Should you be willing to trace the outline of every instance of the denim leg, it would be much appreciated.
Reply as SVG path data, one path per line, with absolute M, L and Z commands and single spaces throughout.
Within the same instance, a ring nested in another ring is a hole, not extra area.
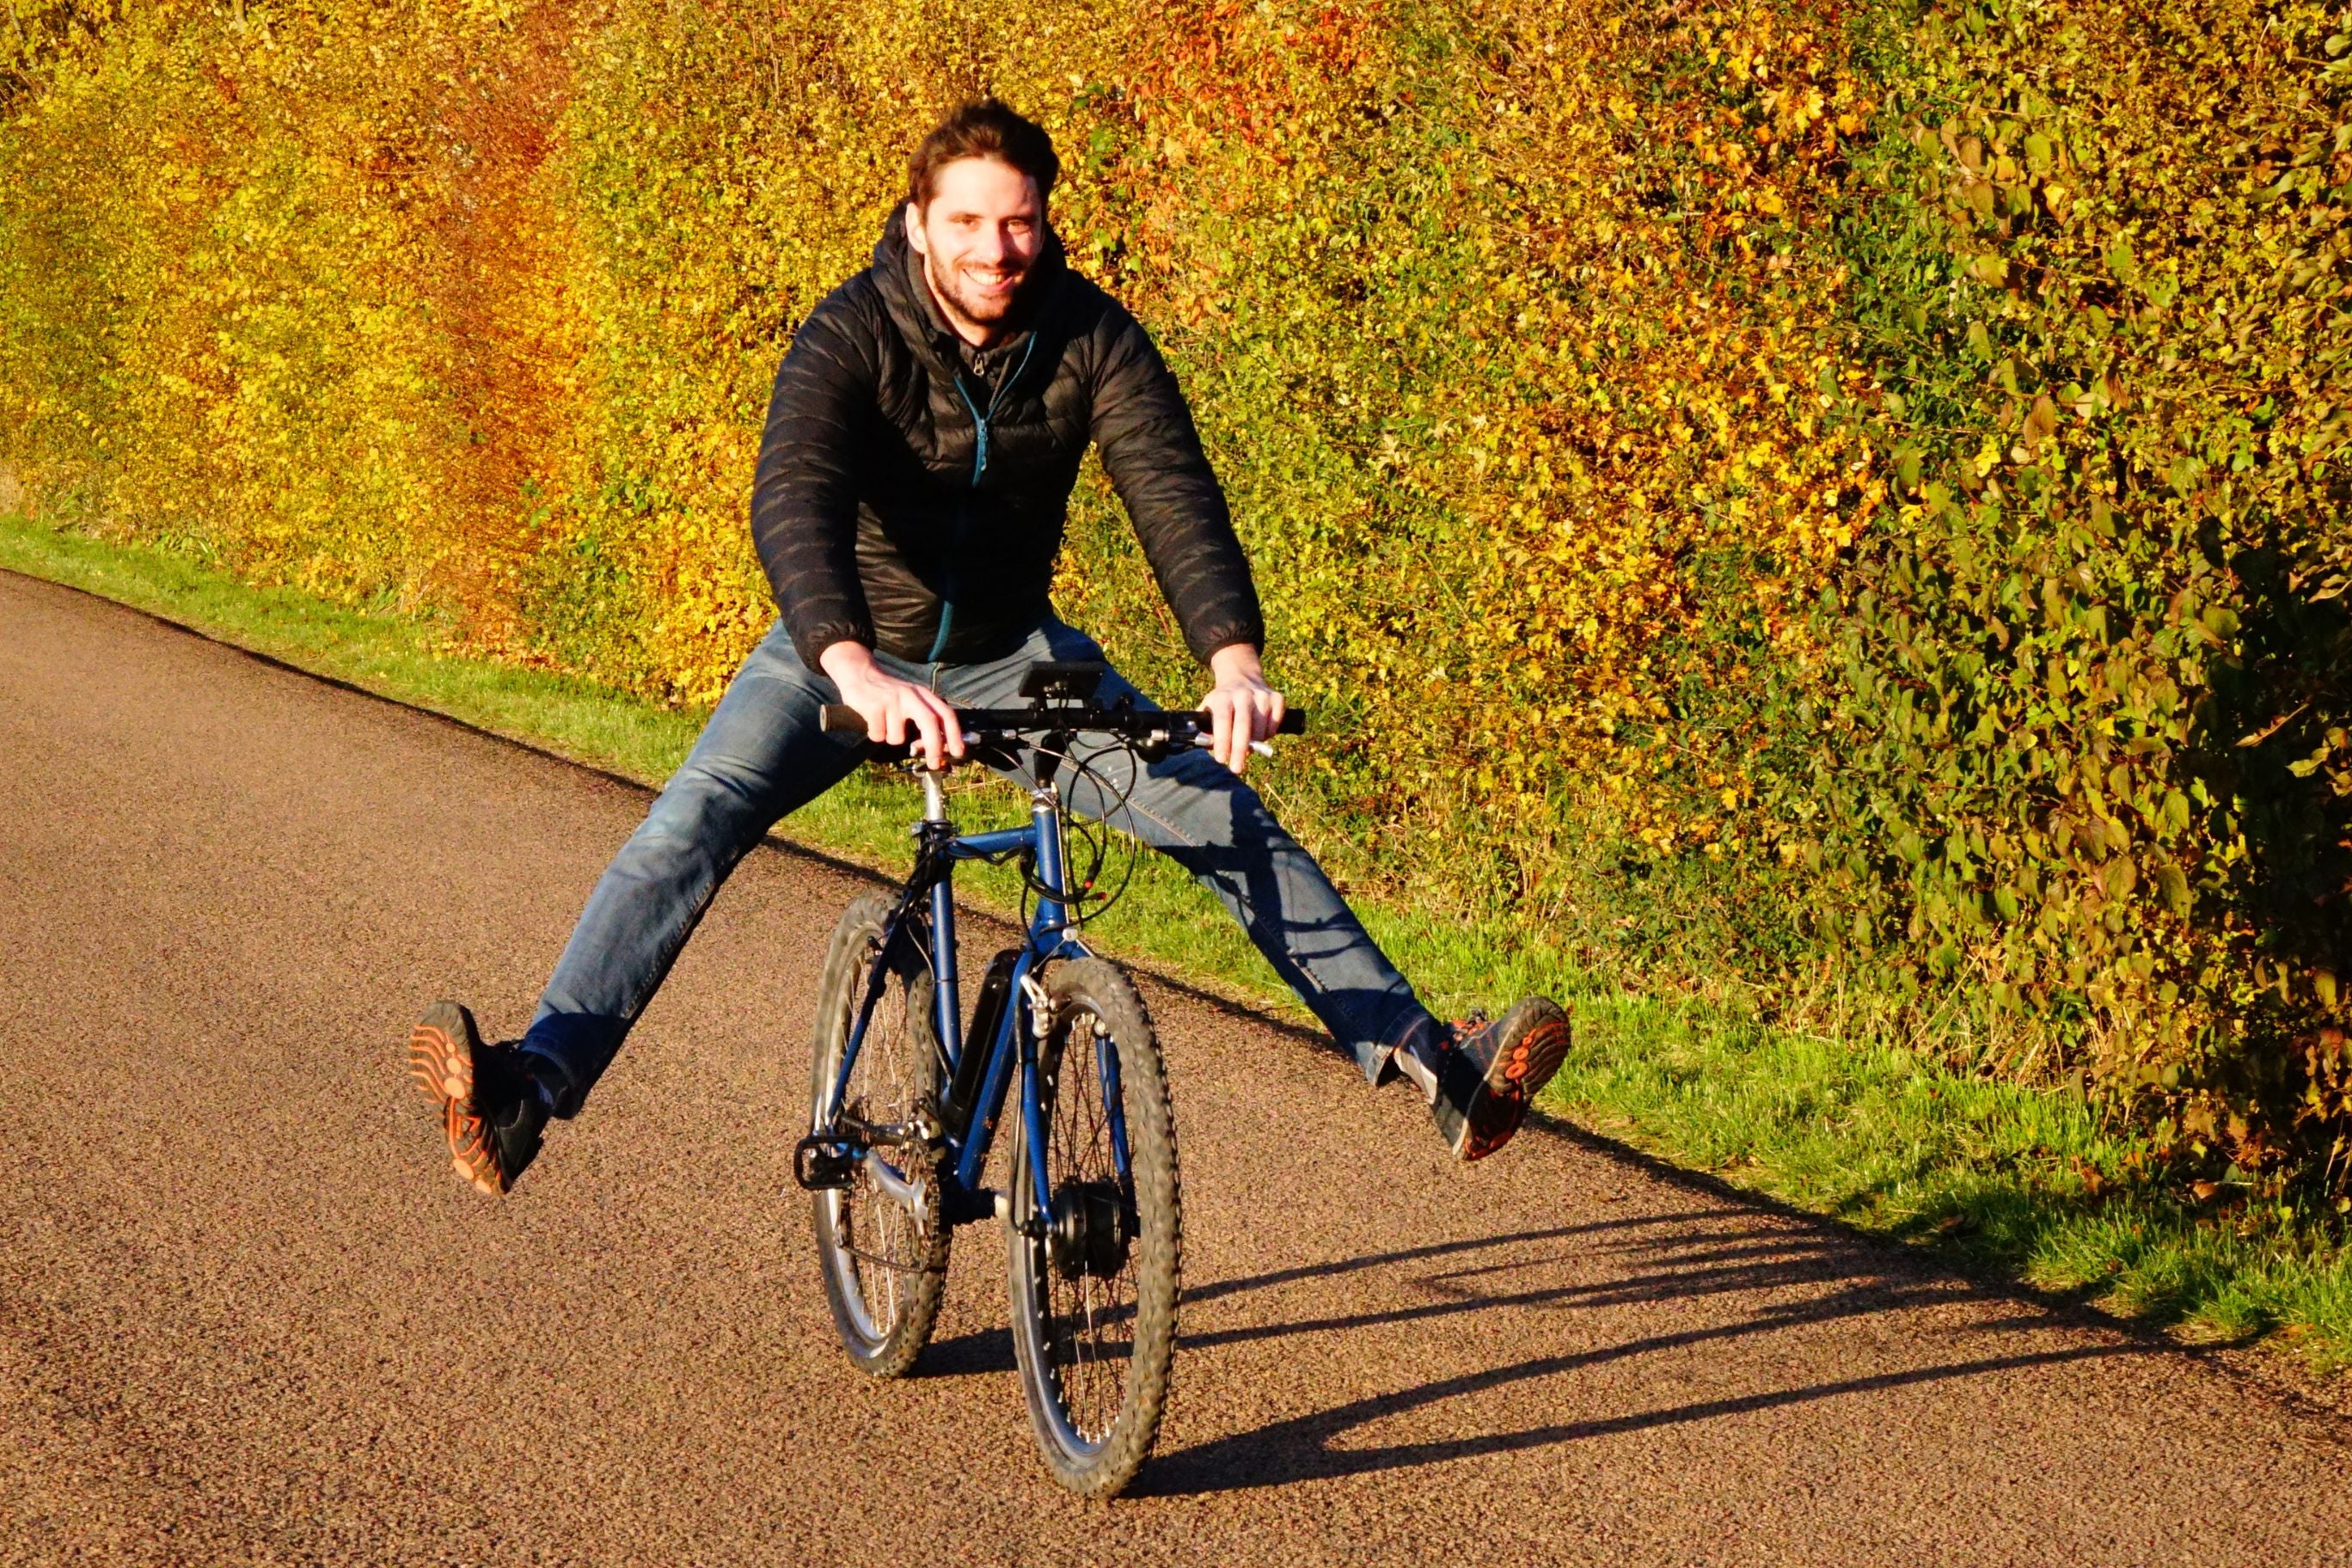
M 1116 806 L 1092 778 L 1062 779 L 1065 800 L 1080 816 L 1104 818 L 1168 856 L 1216 894 L 1279 973 L 1375 1083 L 1380 1081 L 1393 1049 L 1412 1031 L 1434 1023 L 1407 982 L 1387 959 L 1310 855 L 1279 825 L 1257 794 L 1202 750 L 1181 752 L 1141 770 L 1125 751 L 1100 739 L 1079 746 L 1118 794 L 1134 785 L 1124 805 Z M 951 702 L 969 707 L 1013 705 L 1022 674 L 1036 659 L 1101 660 L 1103 651 L 1083 633 L 1054 621 L 1012 657 L 984 665 L 941 668 L 936 683 Z M 1132 695 L 1139 707 L 1154 705 L 1115 672 L 1105 679 L 1097 699 L 1107 703 Z
M 863 739 L 820 731 L 820 708 L 839 699 L 832 681 L 802 665 L 780 623 L 744 663 L 690 752 L 600 879 L 550 980 L 520 1048 L 537 1058 L 532 1068 L 554 1093 L 559 1114 L 572 1116 L 665 977 L 726 876 L 777 820 L 846 777 L 863 758 Z

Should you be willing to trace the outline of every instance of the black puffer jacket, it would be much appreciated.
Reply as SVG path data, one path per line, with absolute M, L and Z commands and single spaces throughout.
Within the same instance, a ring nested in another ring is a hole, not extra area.
M 1087 444 L 1094 442 L 1191 647 L 1201 659 L 1230 643 L 1263 644 L 1263 624 L 1248 568 L 1180 389 L 1142 327 L 1108 294 L 1065 267 L 1058 242 L 1050 241 L 1024 289 L 1019 332 L 991 352 L 986 380 L 966 366 L 917 268 L 896 210 L 868 268 L 833 291 L 800 326 L 775 381 L 753 488 L 751 527 L 794 646 L 812 668 L 824 647 L 853 639 L 908 659 L 976 662 L 1004 654 L 1049 610 L 1048 590 L 1072 489 Z

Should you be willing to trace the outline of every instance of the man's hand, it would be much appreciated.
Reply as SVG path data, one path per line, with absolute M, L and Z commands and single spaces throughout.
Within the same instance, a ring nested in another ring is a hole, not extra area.
M 962 729 L 953 708 L 929 688 L 891 676 L 876 663 L 871 648 L 851 640 L 831 644 L 820 654 L 819 665 L 839 689 L 842 702 L 856 710 L 866 723 L 869 741 L 878 743 L 905 744 L 910 725 L 919 736 L 925 763 L 935 771 L 942 766 L 945 757 L 963 758 Z
M 1216 685 L 1202 700 L 1201 709 L 1213 716 L 1212 753 L 1236 775 L 1244 774 L 1252 743 L 1273 736 L 1286 710 L 1284 696 L 1266 682 L 1256 649 L 1246 644 L 1233 644 L 1213 653 L 1209 662 Z

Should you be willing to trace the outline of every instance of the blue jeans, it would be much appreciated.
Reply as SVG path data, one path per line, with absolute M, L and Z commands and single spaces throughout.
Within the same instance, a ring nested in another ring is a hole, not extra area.
M 868 754 L 864 739 L 821 731 L 820 708 L 840 700 L 835 683 L 802 662 L 780 622 L 744 663 L 688 756 L 596 885 L 520 1045 L 563 1115 L 573 1115 L 660 984 L 724 879 L 774 823 L 848 776 Z M 1218 895 L 1267 959 L 1375 1082 L 1394 1047 L 1431 1017 L 1308 854 L 1276 821 L 1258 795 L 1202 750 L 1181 752 L 1147 768 L 1112 822 L 1172 858 Z M 1101 660 L 1101 648 L 1081 632 L 1050 619 L 1010 656 L 984 664 L 916 664 L 877 654 L 888 672 L 929 686 L 960 708 L 1015 706 L 1024 673 L 1037 659 Z M 1108 804 L 1089 779 L 1064 784 L 1071 810 L 1099 818 Z M 1135 764 L 1125 752 L 1109 752 L 1097 764 L 1122 787 Z M 1114 673 L 1105 679 L 1097 698 L 1108 704 L 1135 689 Z

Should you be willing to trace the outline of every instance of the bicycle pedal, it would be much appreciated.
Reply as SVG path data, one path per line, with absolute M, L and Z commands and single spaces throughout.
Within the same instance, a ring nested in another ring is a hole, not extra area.
M 794 1149 L 794 1176 L 798 1185 L 807 1191 L 846 1190 L 858 1165 L 858 1156 L 835 1141 L 812 1135 L 802 1140 Z

